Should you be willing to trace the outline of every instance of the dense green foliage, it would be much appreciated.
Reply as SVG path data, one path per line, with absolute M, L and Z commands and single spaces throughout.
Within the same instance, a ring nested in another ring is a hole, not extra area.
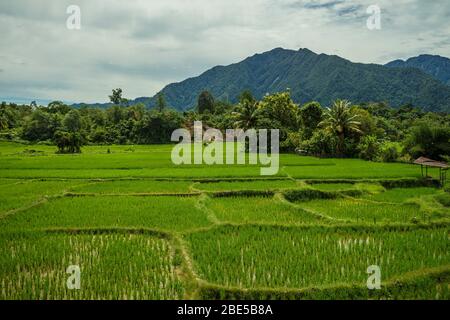
M 183 127 L 192 132 L 194 121 L 202 121 L 205 126 L 220 129 L 224 134 L 226 129 L 280 129 L 280 150 L 319 156 L 359 157 L 363 159 L 388 162 L 402 161 L 408 162 L 420 156 L 446 160 L 450 153 L 450 115 L 430 112 L 426 113 L 407 105 L 395 110 L 381 103 L 355 105 L 343 100 L 337 100 L 328 108 L 324 108 L 317 102 L 311 102 L 301 106 L 294 103 L 289 90 L 265 96 L 259 101 L 255 99 L 250 91 L 246 90 L 241 93 L 239 103 L 234 105 L 215 100 L 209 91 L 203 91 L 198 98 L 197 110 L 181 113 L 167 107 L 164 96 L 159 94 L 158 109 L 148 110 L 142 104 L 127 106 L 127 100 L 122 98 L 120 89 L 114 89 L 110 99 L 121 102 L 106 109 L 87 108 L 75 109 L 56 101 L 45 107 L 19 105 L 2 103 L 0 107 L 1 122 L 0 139 L 56 144 L 60 153 L 79 153 L 83 144 L 161 144 L 170 142 L 171 135 L 174 130 Z

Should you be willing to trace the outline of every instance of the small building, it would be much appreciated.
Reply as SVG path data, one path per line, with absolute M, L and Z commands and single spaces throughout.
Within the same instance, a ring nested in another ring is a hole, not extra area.
M 421 171 L 422 177 L 428 177 L 428 169 L 429 167 L 434 168 L 438 168 L 439 170 L 439 179 L 441 186 L 444 186 L 446 179 L 446 174 L 449 167 L 447 163 L 434 160 L 424 157 L 420 157 L 414 161 L 414 165 L 415 164 L 421 165 Z M 425 175 L 424 172 L 424 167 L 425 169 Z

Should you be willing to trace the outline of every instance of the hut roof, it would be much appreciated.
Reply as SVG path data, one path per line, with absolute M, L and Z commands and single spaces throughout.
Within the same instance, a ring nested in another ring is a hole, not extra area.
M 435 167 L 444 169 L 448 169 L 449 167 L 450 166 L 446 163 L 434 160 L 424 157 L 420 157 L 414 161 L 414 164 L 417 164 L 431 167 Z

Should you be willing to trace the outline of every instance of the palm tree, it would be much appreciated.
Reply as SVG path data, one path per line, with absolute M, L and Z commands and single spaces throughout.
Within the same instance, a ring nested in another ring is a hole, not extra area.
M 235 127 L 241 129 L 245 130 L 256 127 L 257 120 L 259 115 L 258 102 L 248 101 L 250 100 L 245 100 L 239 104 L 235 112 L 232 112 L 232 115 L 235 120 Z
M 350 132 L 363 133 L 360 129 L 361 122 L 356 121 L 359 115 L 352 114 L 350 107 L 350 102 L 346 100 L 339 100 L 334 101 L 332 107 L 327 109 L 324 114 L 324 120 L 320 122 L 318 126 L 333 134 L 335 134 L 338 138 L 338 142 L 337 151 L 339 155 L 343 155 L 344 147 L 345 135 Z

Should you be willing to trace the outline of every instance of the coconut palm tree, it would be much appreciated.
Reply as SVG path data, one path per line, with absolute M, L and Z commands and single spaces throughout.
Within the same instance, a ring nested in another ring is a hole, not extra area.
M 246 130 L 251 128 L 255 128 L 259 115 L 258 102 L 251 101 L 247 100 L 242 101 L 237 107 L 235 112 L 232 112 L 232 115 L 235 120 L 234 124 L 236 128 Z
M 333 134 L 335 134 L 338 138 L 337 154 L 343 155 L 344 149 L 344 143 L 346 134 L 350 132 L 362 133 L 360 127 L 361 123 L 357 121 L 358 115 L 352 113 L 350 106 L 350 102 L 346 100 L 339 100 L 334 101 L 332 107 L 327 109 L 324 114 L 324 120 L 320 122 L 318 126 Z

